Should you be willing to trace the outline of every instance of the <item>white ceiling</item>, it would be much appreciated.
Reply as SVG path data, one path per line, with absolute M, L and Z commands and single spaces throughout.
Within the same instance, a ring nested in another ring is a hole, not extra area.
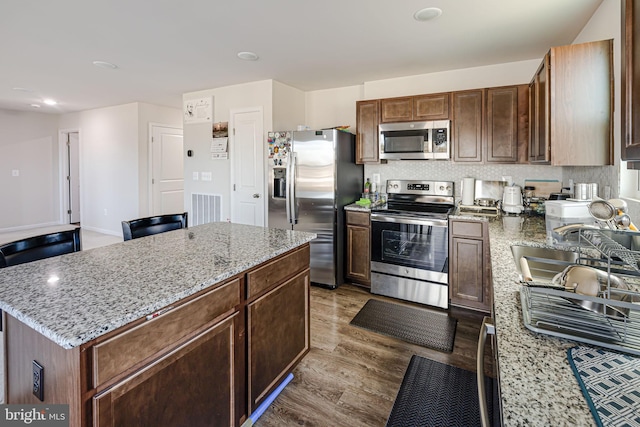
M 572 42 L 603 0 L 234 0 L 0 0 L 0 108 L 36 111 L 30 105 L 48 97 L 60 102 L 54 107 L 43 106 L 37 111 L 63 113 L 138 101 L 161 105 L 181 107 L 182 93 L 266 79 L 273 79 L 305 91 L 356 85 L 368 81 L 493 64 L 541 58 L 550 47 Z M 412 15 L 419 9 L 433 6 L 441 8 L 444 14 L 432 22 L 416 22 Z M 240 61 L 235 54 L 240 51 L 254 51 L 261 57 L 255 62 Z M 98 68 L 91 64 L 95 60 L 107 61 L 118 65 L 116 71 Z

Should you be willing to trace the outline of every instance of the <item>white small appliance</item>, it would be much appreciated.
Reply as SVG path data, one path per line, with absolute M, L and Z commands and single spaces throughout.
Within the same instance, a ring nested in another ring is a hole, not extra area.
M 505 186 L 503 192 L 502 206 L 502 210 L 506 213 L 512 213 L 519 214 L 524 210 L 523 203 L 521 187 L 514 185 L 512 186 Z

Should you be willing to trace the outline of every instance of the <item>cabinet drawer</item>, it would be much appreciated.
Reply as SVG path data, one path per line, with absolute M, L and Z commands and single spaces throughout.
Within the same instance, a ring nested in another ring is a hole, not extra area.
M 303 247 L 295 251 L 281 257 L 276 260 L 254 270 L 247 274 L 247 298 L 249 299 L 263 292 L 280 283 L 287 278 L 295 274 L 308 268 L 310 261 L 310 246 L 308 244 Z
M 465 222 L 467 221 L 452 221 L 451 226 L 451 232 L 453 236 L 475 237 L 479 238 L 483 238 L 483 232 L 484 224 L 483 222 L 473 221 Z
M 346 220 L 347 224 L 352 225 L 357 225 L 366 227 L 370 227 L 370 213 L 365 212 L 346 211 Z
M 93 385 L 97 387 L 104 382 L 133 367 L 142 361 L 163 351 L 182 338 L 202 327 L 211 321 L 240 304 L 240 280 L 236 279 L 200 296 L 160 316 L 150 320 L 94 346 L 93 359 L 94 372 Z

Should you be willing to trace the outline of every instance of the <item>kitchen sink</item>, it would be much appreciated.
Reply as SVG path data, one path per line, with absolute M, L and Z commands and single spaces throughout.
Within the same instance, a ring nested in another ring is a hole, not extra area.
M 575 264 L 579 258 L 579 254 L 573 251 L 549 248 L 528 246 L 524 245 L 512 245 L 511 248 L 517 270 L 521 274 L 520 258 L 524 257 L 527 259 L 531 275 L 534 280 L 551 281 L 554 276 L 565 269 L 568 265 Z

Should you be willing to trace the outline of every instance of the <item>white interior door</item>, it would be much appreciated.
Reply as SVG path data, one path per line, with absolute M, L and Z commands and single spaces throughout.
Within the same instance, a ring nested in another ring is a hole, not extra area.
M 151 207 L 151 215 L 158 215 L 178 213 L 184 212 L 184 192 L 183 133 L 182 129 L 153 125 L 151 146 L 152 156 Z
M 68 168 L 68 188 L 69 223 L 75 224 L 80 222 L 80 185 L 79 162 L 79 132 L 72 132 L 67 134 Z
M 265 225 L 265 203 L 264 190 L 265 186 L 264 167 L 263 114 L 261 109 L 254 109 L 231 112 L 231 145 L 230 152 L 232 164 L 231 220 L 235 223 L 263 226 Z

